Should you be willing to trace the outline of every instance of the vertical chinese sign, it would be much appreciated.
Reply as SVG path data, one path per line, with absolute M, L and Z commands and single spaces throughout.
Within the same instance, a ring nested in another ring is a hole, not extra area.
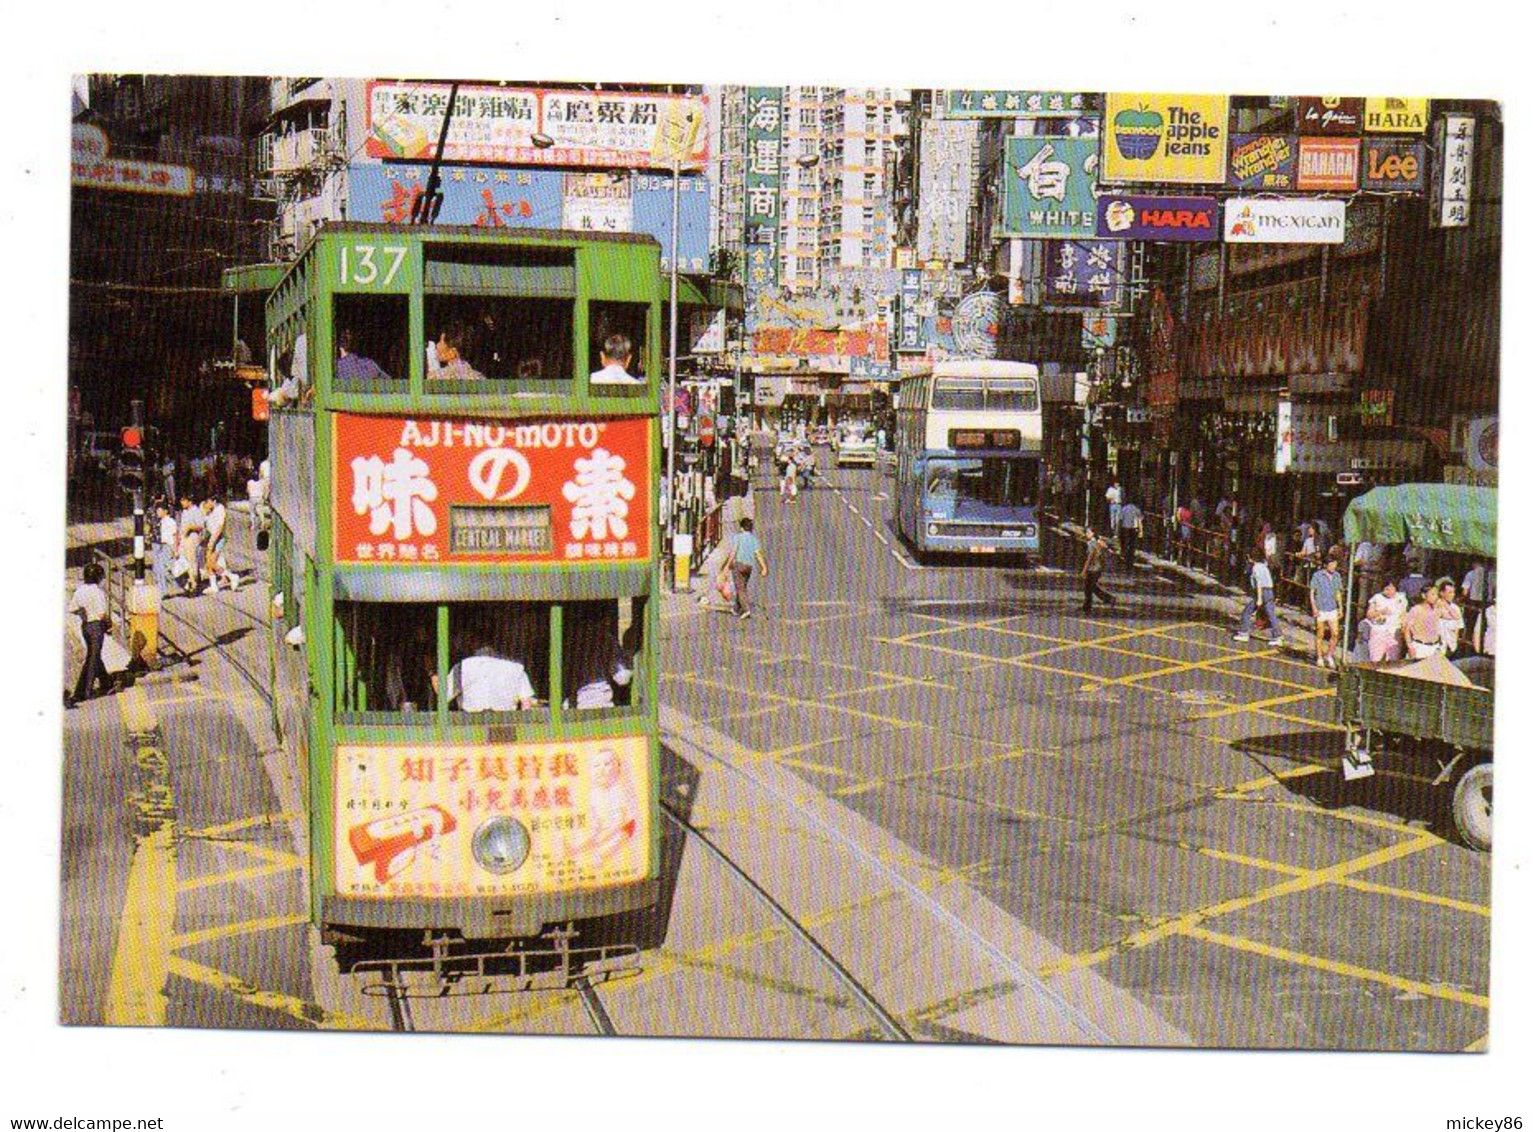
M 782 113 L 783 88 L 751 87 L 747 89 L 747 119 L 744 185 L 745 189 L 744 232 L 746 263 L 746 311 L 753 312 L 752 294 L 778 285 L 778 247 L 781 183 Z
M 1435 147 L 1441 155 L 1438 174 L 1433 183 L 1431 216 L 1433 224 L 1440 227 L 1466 227 L 1469 222 L 1475 120 L 1469 115 L 1447 114 L 1435 126 Z

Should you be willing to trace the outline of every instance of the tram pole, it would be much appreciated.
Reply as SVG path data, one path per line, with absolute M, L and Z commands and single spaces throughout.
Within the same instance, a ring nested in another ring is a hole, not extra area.
M 678 145 L 672 152 L 672 219 L 670 241 L 668 386 L 668 402 L 669 442 L 667 446 L 666 488 L 668 501 L 667 518 L 672 556 L 672 590 L 676 588 L 677 569 L 675 551 L 679 509 L 676 496 L 675 464 L 678 442 L 676 402 L 677 392 L 678 319 L 679 187 L 681 153 Z

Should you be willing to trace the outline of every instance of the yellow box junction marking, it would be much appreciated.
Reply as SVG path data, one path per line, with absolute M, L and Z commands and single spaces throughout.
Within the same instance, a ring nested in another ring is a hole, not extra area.
M 321 1029 L 340 1030 L 384 1030 L 385 1026 L 359 1016 L 329 1011 L 318 1005 L 280 992 L 264 990 L 236 977 L 178 955 L 170 959 L 171 972 L 180 977 L 235 996 L 253 1005 L 287 1015 Z

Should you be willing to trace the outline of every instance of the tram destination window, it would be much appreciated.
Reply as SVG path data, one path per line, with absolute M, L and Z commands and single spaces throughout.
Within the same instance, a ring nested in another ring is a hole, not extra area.
M 409 372 L 409 298 L 404 295 L 337 294 L 333 302 L 333 388 L 343 392 L 402 391 Z
M 450 554 L 548 554 L 552 548 L 552 532 L 551 509 L 548 505 L 454 505 L 449 507 Z
M 636 674 L 643 654 L 645 598 L 621 598 L 564 603 L 563 612 L 562 648 L 564 699 L 566 708 L 579 711 L 628 707 L 642 700 Z
M 574 373 L 573 334 L 574 303 L 571 299 L 431 294 L 426 296 L 425 309 L 428 390 L 447 392 L 515 392 L 518 387 L 536 389 L 557 382 L 572 384 Z

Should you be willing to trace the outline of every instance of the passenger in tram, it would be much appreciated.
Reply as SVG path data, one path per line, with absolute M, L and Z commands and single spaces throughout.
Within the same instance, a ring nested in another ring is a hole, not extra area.
M 627 368 L 631 361 L 633 349 L 631 340 L 620 332 L 606 336 L 601 349 L 602 368 L 592 373 L 590 377 L 591 384 L 643 384 L 643 379 L 630 374 Z
M 568 618 L 565 631 L 565 708 L 570 707 L 573 692 L 573 707 L 578 710 L 616 706 L 621 693 L 630 687 L 633 677 L 633 657 L 619 637 L 616 608 L 610 602 L 572 604 L 566 607 Z
M 340 380 L 389 380 L 390 376 L 375 360 L 354 351 L 354 336 L 351 328 L 344 328 L 339 332 L 337 340 L 338 354 L 334 372 L 336 378 Z
M 469 347 L 467 330 L 460 324 L 454 323 L 444 328 L 436 341 L 428 346 L 428 378 L 442 380 L 486 380 L 486 375 L 475 368 L 464 356 Z M 434 349 L 435 366 L 431 366 L 429 352 Z
M 535 704 L 535 693 L 526 669 L 521 663 L 500 655 L 491 644 L 477 642 L 473 653 L 453 666 L 448 675 L 446 695 L 449 706 L 457 702 L 459 710 L 469 712 L 530 710 Z M 433 690 L 437 689 L 437 680 L 434 674 L 432 680 Z

